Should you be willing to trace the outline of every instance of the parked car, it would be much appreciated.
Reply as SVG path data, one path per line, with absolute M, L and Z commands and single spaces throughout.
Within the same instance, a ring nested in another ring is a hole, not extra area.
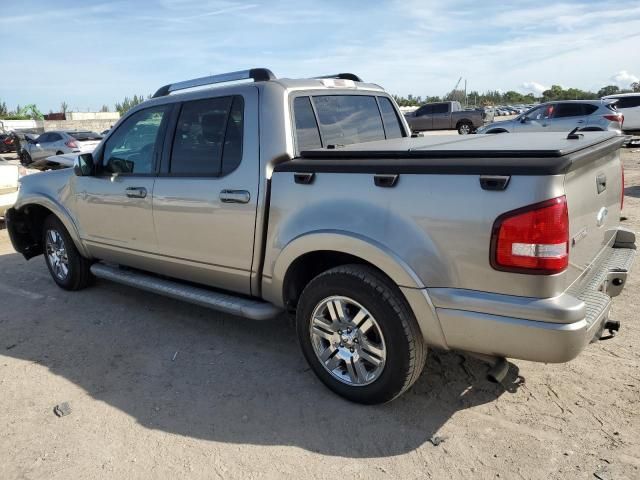
M 0 218 L 4 218 L 7 210 L 14 205 L 18 195 L 19 185 L 20 178 L 27 173 L 24 167 L 12 164 L 0 158 Z
M 411 132 L 392 97 L 379 86 L 362 82 L 353 73 L 323 79 L 281 80 L 264 68 L 165 85 L 149 100 L 129 110 L 94 152 L 80 155 L 74 168 L 25 177 L 15 206 L 6 213 L 13 247 L 28 259 L 42 254 L 55 283 L 67 291 L 86 288 L 92 275 L 255 320 L 271 319 L 285 311 L 295 315 L 298 340 L 313 371 L 331 390 L 353 401 L 371 404 L 393 400 L 418 380 L 429 348 L 467 351 L 495 362 L 490 375 L 499 380 L 508 371 L 504 356 L 542 362 L 568 362 L 605 329 L 616 330 L 617 324 L 607 318 L 612 298 L 621 292 L 635 254 L 635 234 L 619 225 L 623 188 L 619 149 L 624 139 L 608 131 L 568 137 L 566 133 L 536 133 L 467 137 L 433 136 L 410 138 Z M 181 94 L 178 90 L 215 85 Z
M 7 153 L 12 152 L 16 150 L 15 137 L 13 133 L 0 133 L 0 153 Z
M 620 94 L 603 97 L 603 100 L 608 101 L 616 101 L 615 105 L 617 110 L 624 115 L 624 122 L 623 127 L 624 133 L 632 134 L 635 133 L 640 133 L 640 93 L 629 93 L 625 94 Z
M 413 112 L 405 114 L 405 118 L 414 132 L 433 130 L 448 130 L 455 129 L 461 134 L 466 134 L 473 133 L 476 129 L 484 124 L 482 112 L 464 110 L 459 102 L 456 101 L 425 104 Z
M 23 164 L 28 165 L 43 160 L 52 155 L 58 155 L 66 153 L 73 153 L 90 152 L 97 146 L 102 138 L 100 134 L 89 131 L 51 131 L 43 133 L 34 141 L 29 141 L 23 146 L 22 155 Z
M 623 115 L 616 110 L 615 102 L 596 100 L 579 100 L 575 101 L 564 101 L 543 103 L 511 120 L 501 121 L 488 124 L 478 129 L 475 133 L 482 134 L 525 132 L 541 132 L 545 131 L 568 132 L 577 127 L 582 131 L 609 131 L 620 133 L 624 119 Z

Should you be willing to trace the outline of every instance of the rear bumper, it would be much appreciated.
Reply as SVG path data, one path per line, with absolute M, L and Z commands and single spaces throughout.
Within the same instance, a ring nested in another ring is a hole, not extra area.
M 448 348 L 496 356 L 550 363 L 566 362 L 576 357 L 593 338 L 601 334 L 609 314 L 613 297 L 617 296 L 623 289 L 635 255 L 635 238 L 634 233 L 620 229 L 613 246 L 605 249 L 587 272 L 572 287 L 557 297 L 543 299 L 502 295 L 484 292 L 454 289 L 428 289 L 432 301 Z

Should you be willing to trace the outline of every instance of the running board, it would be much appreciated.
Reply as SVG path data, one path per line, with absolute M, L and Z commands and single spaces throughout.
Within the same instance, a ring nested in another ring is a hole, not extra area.
M 282 310 L 269 303 L 245 297 L 236 296 L 189 285 L 133 270 L 122 269 L 116 266 L 111 266 L 101 263 L 96 263 L 91 266 L 91 272 L 97 277 L 143 290 L 230 314 L 257 320 L 265 320 L 273 318 L 280 314 Z

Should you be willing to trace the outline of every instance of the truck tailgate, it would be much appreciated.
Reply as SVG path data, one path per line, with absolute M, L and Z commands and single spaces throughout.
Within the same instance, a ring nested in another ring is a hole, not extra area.
M 601 252 L 612 244 L 620 218 L 622 194 L 622 166 L 618 150 L 605 153 L 595 159 L 577 166 L 565 174 L 565 189 L 569 213 L 569 265 L 567 280 L 569 284 L 578 278 L 598 256 Z

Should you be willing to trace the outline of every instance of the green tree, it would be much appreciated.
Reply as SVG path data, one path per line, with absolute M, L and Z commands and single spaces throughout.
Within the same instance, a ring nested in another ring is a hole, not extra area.
M 635 82 L 631 84 L 630 87 L 631 88 L 633 92 L 640 92 L 640 82 Z
M 131 98 L 125 97 L 123 101 L 115 104 L 115 110 L 119 112 L 122 116 L 123 115 L 132 108 L 136 106 L 145 101 L 144 95 L 139 96 L 135 95 Z M 146 97 L 151 99 L 151 96 Z
M 602 97 L 615 94 L 620 93 L 620 88 L 617 86 L 613 85 L 609 85 L 604 87 L 603 87 L 598 91 L 597 95 L 598 97 Z
M 109 111 L 109 106 L 105 104 L 101 107 L 101 112 L 109 112 L 110 110 Z

